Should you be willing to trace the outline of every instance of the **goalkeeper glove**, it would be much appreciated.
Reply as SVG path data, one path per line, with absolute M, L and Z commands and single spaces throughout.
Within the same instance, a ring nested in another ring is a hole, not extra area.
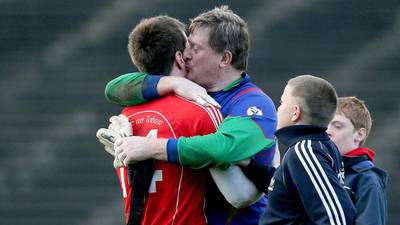
M 132 127 L 131 123 L 125 115 L 121 114 L 119 115 L 110 117 L 109 122 L 110 120 L 110 124 L 108 128 L 109 129 L 117 133 L 122 137 L 127 137 L 132 136 Z
M 115 156 L 114 143 L 117 138 L 132 136 L 132 129 L 131 124 L 127 117 L 121 114 L 117 116 L 113 116 L 109 118 L 110 123 L 108 129 L 104 128 L 100 128 L 97 132 L 96 135 L 100 143 L 102 143 L 105 147 L 104 146 L 105 151 L 114 156 L 114 163 L 113 163 L 115 168 L 122 167 L 124 166 L 122 162 Z
M 112 155 L 114 158 L 113 166 L 116 168 L 123 167 L 124 165 L 115 155 L 115 151 L 113 146 L 116 139 L 121 137 L 120 135 L 113 131 L 109 129 L 104 128 L 100 128 L 97 132 L 96 135 L 100 143 L 102 143 L 104 146 L 105 151 Z
M 112 130 L 104 128 L 101 128 L 97 131 L 96 136 L 101 144 L 102 143 L 104 146 L 105 151 L 112 155 L 113 156 L 115 156 L 114 145 L 115 140 L 120 137 L 118 133 L 117 133 Z

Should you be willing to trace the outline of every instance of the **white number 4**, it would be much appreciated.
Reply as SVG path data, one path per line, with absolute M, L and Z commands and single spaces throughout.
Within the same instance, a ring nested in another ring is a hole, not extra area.
M 162 170 L 156 170 L 153 175 L 149 190 L 149 193 L 155 193 L 156 191 L 156 182 L 158 181 L 162 181 Z M 121 167 L 120 170 L 120 175 L 121 173 L 120 180 L 121 181 L 120 183 L 122 188 L 123 196 L 125 199 L 127 196 L 127 192 L 125 180 L 125 167 Z M 151 129 L 146 136 L 147 137 L 153 138 L 157 138 L 158 130 L 156 129 Z

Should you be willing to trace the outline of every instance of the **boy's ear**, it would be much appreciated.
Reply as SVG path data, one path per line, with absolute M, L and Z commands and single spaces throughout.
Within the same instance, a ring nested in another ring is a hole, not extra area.
M 299 105 L 295 105 L 293 106 L 294 108 L 293 113 L 291 119 L 292 122 L 295 123 L 299 121 L 301 117 L 302 111 Z
M 186 69 L 185 68 L 185 62 L 183 58 L 183 53 L 179 51 L 178 50 L 175 54 L 175 61 L 177 64 L 180 70 Z
M 355 131 L 356 136 L 355 137 L 355 141 L 358 141 L 356 142 L 360 143 L 365 140 L 367 136 L 367 132 L 365 128 L 361 128 Z

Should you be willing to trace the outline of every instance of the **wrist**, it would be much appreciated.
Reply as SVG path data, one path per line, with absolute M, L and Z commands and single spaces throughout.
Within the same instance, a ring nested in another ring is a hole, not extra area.
M 166 161 L 167 161 L 167 145 L 168 139 L 152 139 L 153 144 L 152 142 L 151 146 L 153 146 L 152 151 L 152 158 L 157 160 Z
M 143 98 L 147 101 L 149 101 L 160 98 L 160 94 L 159 94 L 157 89 L 158 83 L 161 77 L 161 76 L 156 75 L 152 75 L 148 74 L 145 78 L 144 77 L 142 90 Z
M 162 76 L 157 86 L 157 90 L 159 94 L 159 95 L 164 96 L 174 92 L 174 91 L 176 87 L 177 79 L 178 79 L 177 77 L 167 76 Z

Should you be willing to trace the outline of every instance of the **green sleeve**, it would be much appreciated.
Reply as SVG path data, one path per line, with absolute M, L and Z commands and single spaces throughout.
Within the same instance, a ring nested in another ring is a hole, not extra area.
M 275 141 L 264 136 L 262 129 L 249 117 L 227 117 L 220 126 L 216 133 L 203 136 L 196 136 L 188 138 L 182 137 L 178 139 L 178 151 L 180 164 L 192 167 L 193 168 L 202 168 L 208 166 L 218 167 L 223 169 L 229 167 L 230 164 L 235 163 L 250 158 L 263 149 L 271 147 L 275 142 Z
M 122 75 L 112 80 L 106 85 L 105 92 L 105 96 L 108 101 L 115 104 L 127 106 L 125 105 L 136 105 L 141 104 L 147 102 L 143 95 L 143 87 L 145 78 L 149 74 L 136 72 L 134 73 L 130 73 Z

